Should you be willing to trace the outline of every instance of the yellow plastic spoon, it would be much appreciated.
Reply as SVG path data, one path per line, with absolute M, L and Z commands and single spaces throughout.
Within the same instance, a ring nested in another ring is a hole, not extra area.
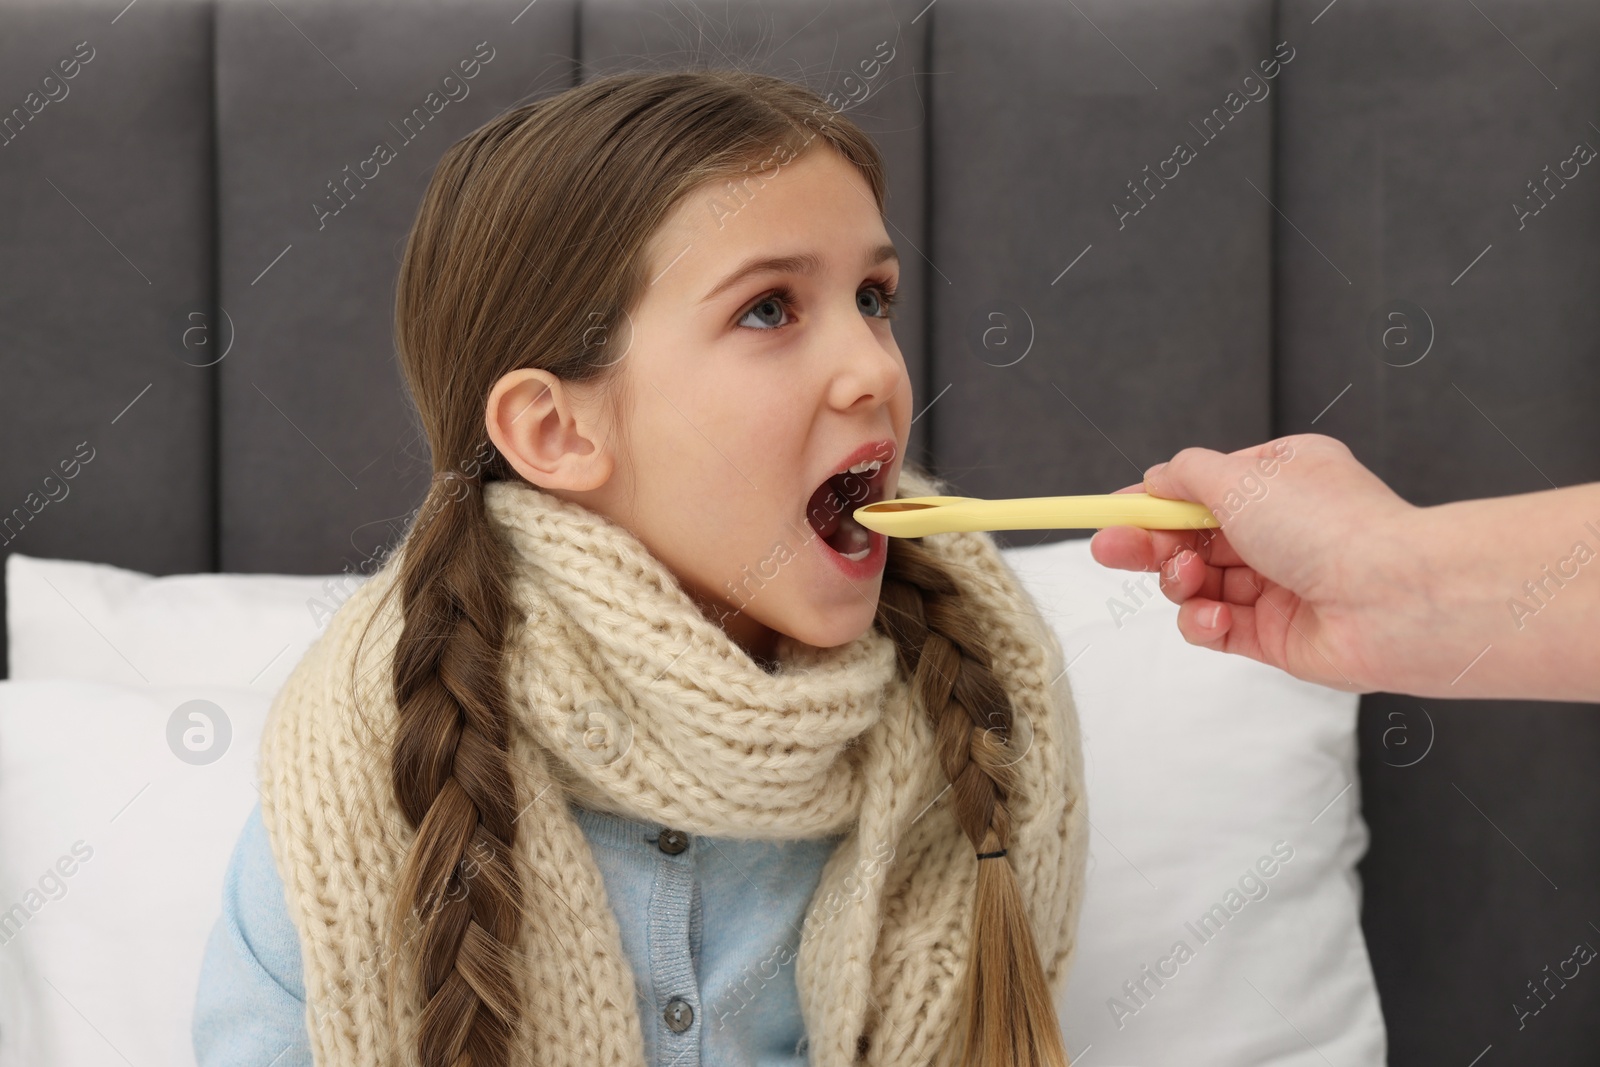
M 1111 494 L 997 499 L 947 496 L 912 497 L 887 500 L 857 508 L 852 515 L 864 528 L 893 537 L 917 537 L 944 532 L 1046 529 L 1096 529 L 1120 524 L 1148 529 L 1194 529 L 1219 527 L 1220 523 L 1204 504 L 1156 497 L 1146 493 Z

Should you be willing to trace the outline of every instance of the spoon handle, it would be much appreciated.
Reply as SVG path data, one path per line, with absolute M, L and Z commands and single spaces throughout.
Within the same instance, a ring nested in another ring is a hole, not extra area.
M 965 497 L 912 497 L 880 502 L 856 509 L 853 517 L 863 527 L 889 536 L 916 537 L 945 532 L 1045 529 L 1097 529 L 1119 524 L 1149 529 L 1187 530 L 1219 527 L 1219 522 L 1203 504 L 1157 497 L 1144 493 L 1112 494 L 988 499 Z

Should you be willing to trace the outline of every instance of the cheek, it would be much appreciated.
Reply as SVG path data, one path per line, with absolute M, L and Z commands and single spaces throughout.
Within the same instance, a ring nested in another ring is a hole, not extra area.
M 819 405 L 815 387 L 805 382 L 774 376 L 769 380 L 752 381 L 742 389 L 729 382 L 723 385 L 728 403 L 721 420 L 726 432 L 718 441 L 720 448 L 724 438 L 755 468 L 763 472 L 764 478 L 749 470 L 750 478 L 765 490 L 768 482 L 793 481 L 795 469 L 808 470 L 819 462 L 817 457 L 802 454 Z M 730 450 L 731 459 L 739 460 Z
M 891 415 L 897 429 L 904 433 L 908 432 L 913 406 L 916 400 L 913 395 L 913 389 L 907 369 L 902 361 L 897 389 L 889 404 Z M 933 397 L 923 398 L 922 403 L 926 404 Z
M 896 401 L 901 404 L 909 411 L 913 402 L 912 393 L 912 388 L 908 369 L 902 360 L 900 367 L 900 378 L 901 388 L 896 397 Z

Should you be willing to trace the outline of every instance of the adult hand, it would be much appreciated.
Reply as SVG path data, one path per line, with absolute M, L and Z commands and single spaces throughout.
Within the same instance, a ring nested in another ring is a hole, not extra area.
M 1299 433 L 1227 454 L 1199 447 L 1187 448 L 1147 471 L 1143 482 L 1117 490 L 1204 503 L 1218 519 L 1221 529 L 1163 532 L 1124 526 L 1104 528 L 1091 538 L 1091 555 L 1104 566 L 1159 572 L 1162 592 L 1180 606 L 1176 622 L 1188 642 L 1257 659 L 1306 680 L 1351 692 L 1393 687 L 1410 669 L 1405 650 L 1433 610 L 1415 571 L 1419 562 L 1409 540 L 1417 508 L 1399 497 L 1334 437 Z

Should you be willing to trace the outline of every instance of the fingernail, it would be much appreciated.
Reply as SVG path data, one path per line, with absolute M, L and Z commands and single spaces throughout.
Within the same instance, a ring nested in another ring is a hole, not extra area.
M 1144 477 L 1147 480 L 1158 472 L 1166 465 L 1166 461 L 1154 465 L 1146 470 Z
M 1220 614 L 1221 604 L 1211 606 L 1207 611 L 1203 613 L 1204 616 L 1201 621 L 1203 626 L 1207 629 L 1216 628 Z

